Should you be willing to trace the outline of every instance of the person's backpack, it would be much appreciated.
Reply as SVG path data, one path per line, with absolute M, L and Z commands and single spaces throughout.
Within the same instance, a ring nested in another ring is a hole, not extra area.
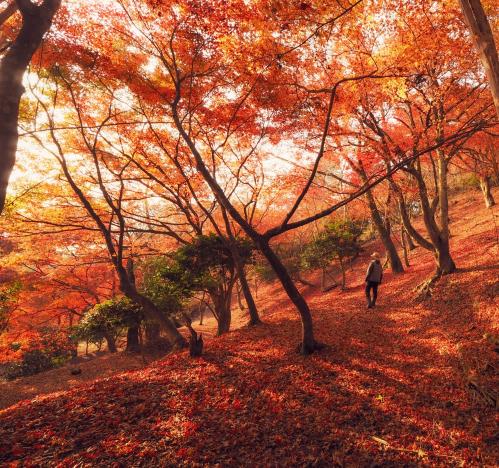
M 380 283 L 382 278 L 382 267 L 380 262 L 375 260 L 372 264 L 372 268 L 370 273 L 369 276 L 369 281 Z

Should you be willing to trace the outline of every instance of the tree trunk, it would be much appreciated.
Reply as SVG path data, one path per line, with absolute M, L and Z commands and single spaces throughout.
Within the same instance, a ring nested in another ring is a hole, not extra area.
M 434 251 L 433 245 L 430 241 L 426 240 L 414 227 L 411 222 L 409 214 L 401 191 L 395 184 L 392 186 L 396 187 L 398 198 L 399 209 L 404 227 L 408 234 L 408 239 L 414 239 L 419 245 L 427 250 Z
M 109 333 L 105 333 L 104 336 L 105 339 L 107 343 L 108 351 L 111 353 L 115 353 L 117 352 L 116 341 L 114 337 Z M 88 344 L 87 342 L 87 347 L 86 354 L 88 354 Z
M 126 351 L 132 353 L 136 353 L 140 352 L 139 330 L 139 326 L 130 326 L 132 327 L 128 327 L 127 334 L 127 338 Z
M 299 313 L 301 319 L 302 329 L 302 340 L 300 346 L 300 352 L 303 354 L 309 354 L 320 348 L 319 344 L 314 340 L 313 323 L 311 314 L 307 303 L 300 293 L 282 262 L 269 245 L 267 241 L 259 238 L 259 248 L 270 264 L 280 281 L 288 296 L 295 306 Z
M 437 261 L 437 272 L 440 274 L 450 274 L 456 270 L 456 266 L 450 254 L 450 249 L 449 240 L 450 236 L 449 229 L 449 217 L 448 194 L 447 173 L 448 167 L 444 152 L 440 148 L 437 152 L 439 158 L 438 161 L 438 172 L 439 192 L 438 194 L 440 206 L 440 224 L 439 241 L 435 244 L 435 248 Z
M 495 201 L 491 192 L 491 180 L 490 176 L 486 175 L 488 176 L 481 176 L 480 179 L 480 185 L 484 198 L 485 204 L 487 208 L 490 208 L 495 205 Z
M 403 248 L 404 260 L 406 267 L 410 266 L 409 262 L 408 253 L 408 245 L 407 238 L 409 237 L 404 227 L 402 227 L 401 232 L 401 236 L 402 244 Z
M 470 30 L 473 42 L 483 64 L 490 87 L 497 115 L 499 118 L 499 60 L 493 34 L 488 20 L 480 0 L 460 0 L 461 7 L 467 24 Z
M 316 285 L 308 281 L 301 277 L 302 276 L 298 273 L 297 272 L 294 276 L 293 274 L 293 279 L 299 283 L 305 286 L 311 287 L 315 287 Z
M 449 233 L 449 214 L 448 191 L 448 183 L 447 179 L 448 167 L 444 151 L 440 149 L 436 151 L 439 157 L 438 162 L 438 175 L 439 189 L 438 196 L 440 208 L 440 236 L 448 245 Z
M 215 317 L 217 321 L 217 336 L 219 336 L 230 331 L 231 318 L 231 314 L 230 305 L 228 306 L 227 298 L 219 292 L 210 294 L 211 296 L 214 307 Z
M 147 321 L 145 324 L 145 339 L 147 347 L 153 347 L 157 346 L 157 345 L 160 340 L 160 331 L 161 331 L 159 323 Z
M 345 290 L 346 286 L 346 275 L 344 263 L 342 258 L 340 255 L 339 260 L 342 276 L 342 284 L 341 289 L 344 290 Z
M 168 340 L 173 347 L 178 347 L 182 348 L 187 346 L 187 342 L 184 337 L 180 334 L 172 320 L 161 312 L 150 299 L 138 292 L 135 285 L 135 279 L 133 269 L 133 261 L 129 258 L 126 269 L 121 264 L 115 263 L 115 267 L 120 281 L 120 290 L 131 300 L 141 306 L 146 317 L 151 320 L 158 322 L 165 332 Z
M 225 209 L 221 209 L 226 227 L 226 230 L 229 237 L 228 242 L 238 278 L 247 304 L 250 317 L 248 324 L 249 326 L 260 324 L 261 322 L 257 308 L 254 300 L 247 280 L 243 261 L 240 255 L 237 244 L 237 240 L 233 234 L 230 222 Z M 238 291 L 238 299 L 241 307 L 240 295 Z M 242 306 L 240 310 L 244 310 Z
M 248 325 L 253 326 L 262 323 L 260 319 L 258 311 L 248 283 L 244 269 L 244 267 L 240 267 L 238 270 L 238 275 L 239 279 L 246 302 L 248 306 L 248 310 L 250 318 Z
M 0 214 L 4 208 L 9 179 L 15 163 L 18 139 L 18 119 L 20 102 L 24 89 L 22 83 L 23 77 L 33 55 L 38 48 L 45 33 L 49 30 L 54 16 L 60 5 L 61 0 L 46 0 L 38 6 L 30 2 L 16 0 L 22 16 L 22 26 L 17 36 L 0 63 Z
M 231 314 L 229 310 L 228 310 L 224 307 L 219 310 L 217 316 L 218 314 L 217 327 L 217 336 L 221 336 L 221 335 L 229 332 L 230 330 L 231 318 Z
M 142 307 L 145 314 L 148 318 L 156 321 L 160 324 L 165 333 L 168 340 L 172 346 L 182 348 L 187 346 L 187 342 L 183 336 L 179 332 L 173 322 L 167 317 L 156 307 L 152 301 L 138 292 L 133 285 L 128 282 L 123 282 L 120 274 L 120 289 L 127 297 Z
M 199 325 L 203 325 L 203 319 L 206 305 L 202 303 L 200 303 L 199 309 L 200 317 L 199 321 Z
M 409 251 L 415 250 L 417 246 L 415 244 L 412 237 L 404 227 L 402 232 L 405 234 L 406 245 Z
M 213 304 L 214 314 L 217 321 L 217 336 L 219 336 L 230 331 L 231 319 L 231 306 L 233 289 L 236 279 L 235 275 L 233 274 L 225 288 L 223 284 L 209 293 Z
M 386 250 L 388 259 L 393 273 L 401 273 L 405 271 L 395 246 L 389 232 L 389 223 L 385 224 L 376 204 L 372 190 L 368 190 L 366 193 L 367 200 L 373 222 L 376 228 L 380 238 Z M 367 176 L 363 168 L 359 166 L 359 174 L 363 183 L 367 183 Z
M 241 311 L 244 311 L 246 307 L 245 306 L 242 300 L 241 294 L 242 290 L 241 286 L 239 284 L 236 288 L 236 292 L 238 303 L 238 305 Z
M 452 273 L 456 270 L 456 266 L 450 254 L 449 244 L 447 239 L 447 241 L 442 241 L 435 246 L 435 255 L 437 266 L 437 275 L 439 276 L 448 274 Z

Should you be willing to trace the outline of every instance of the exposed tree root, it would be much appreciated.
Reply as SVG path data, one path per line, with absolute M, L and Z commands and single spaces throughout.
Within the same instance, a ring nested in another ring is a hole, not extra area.
M 440 279 L 442 275 L 437 273 L 427 280 L 417 286 L 414 290 L 416 293 L 415 302 L 422 302 L 426 300 L 430 297 L 432 293 L 432 289 L 436 282 Z
M 467 378 L 467 389 L 471 394 L 474 400 L 480 400 L 484 402 L 488 406 L 499 409 L 499 402 L 498 395 L 492 391 L 482 386 L 475 380 L 471 378 Z
M 322 292 L 327 292 L 337 287 L 338 285 L 337 283 L 333 283 L 333 284 L 326 286 L 321 289 Z
M 305 286 L 314 287 L 315 289 L 316 285 L 315 284 L 308 281 L 302 278 L 302 277 L 298 275 L 293 278 L 296 282 L 297 282 Z

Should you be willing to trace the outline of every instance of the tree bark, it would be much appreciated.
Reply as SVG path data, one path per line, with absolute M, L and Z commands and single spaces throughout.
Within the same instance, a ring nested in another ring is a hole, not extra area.
M 439 240 L 435 245 L 437 261 L 437 273 L 442 274 L 448 274 L 456 271 L 456 266 L 450 254 L 450 249 L 449 240 L 450 236 L 449 229 L 449 214 L 448 191 L 447 175 L 448 165 L 444 151 L 442 149 L 437 150 L 438 158 L 438 186 L 439 190 L 438 195 L 440 207 L 440 229 L 438 235 Z
M 128 327 L 127 334 L 127 338 L 126 351 L 132 353 L 136 353 L 140 352 L 139 330 L 139 326 L 130 326 L 132 327 Z
M 40 5 L 36 5 L 27 0 L 16 0 L 22 16 L 22 26 L 17 36 L 0 63 L 0 214 L 5 206 L 6 195 L 10 176 L 15 163 L 18 140 L 18 121 L 20 102 L 24 89 L 22 84 L 23 76 L 30 62 L 33 55 L 38 48 L 45 33 L 49 30 L 54 16 L 61 4 L 61 0 L 45 0 Z
M 300 352 L 303 354 L 309 354 L 320 348 L 314 338 L 312 317 L 307 303 L 296 287 L 293 281 L 285 267 L 279 258 L 266 241 L 259 239 L 259 248 L 270 264 L 280 281 L 288 296 L 294 304 L 300 315 L 302 327 L 302 340 L 300 346 Z
M 395 189 L 399 199 L 399 209 L 404 227 L 408 234 L 408 238 L 414 239 L 419 245 L 427 250 L 433 251 L 433 244 L 422 236 L 413 226 L 411 222 L 401 190 L 396 185 L 392 185 L 397 188 Z
M 399 199 L 399 207 L 404 226 L 408 233 L 420 245 L 425 249 L 433 251 L 436 262 L 436 272 L 438 277 L 444 274 L 450 274 L 456 270 L 456 266 L 451 256 L 449 243 L 448 210 L 447 167 L 447 163 L 444 153 L 440 151 L 438 165 L 438 176 L 440 212 L 440 228 L 435 219 L 435 212 L 429 200 L 427 188 L 424 179 L 422 175 L 419 160 L 416 167 L 411 169 L 410 174 L 416 179 L 423 215 L 423 219 L 426 230 L 430 238 L 430 242 L 421 236 L 412 225 L 409 218 L 402 193 L 399 187 L 392 180 L 391 183 Z
M 450 254 L 449 242 L 448 241 L 442 241 L 435 246 L 435 257 L 437 265 L 437 275 L 439 276 L 453 273 L 456 269 L 456 266 Z
M 243 263 L 233 239 L 228 240 L 231 244 L 230 248 L 237 274 L 248 308 L 250 319 L 247 325 L 256 325 L 261 323 L 260 317 L 247 280 L 245 272 Z
M 239 267 L 235 266 L 238 268 L 238 274 L 239 280 L 245 299 L 250 317 L 248 324 L 249 326 L 257 325 L 262 323 L 260 318 L 257 307 L 252 294 L 250 288 L 243 265 Z
M 467 24 L 470 31 L 474 45 L 479 55 L 485 71 L 490 87 L 497 115 L 499 118 L 499 62 L 497 50 L 492 31 L 488 20 L 480 0 L 460 0 L 461 7 Z
M 157 345 L 160 340 L 161 335 L 160 334 L 161 329 L 159 323 L 149 321 L 145 323 L 145 339 L 147 347 L 153 347 L 157 346 Z
M 116 341 L 114 337 L 110 334 L 109 333 L 105 333 L 104 336 L 105 339 L 108 347 L 108 351 L 111 353 L 115 353 L 117 352 Z M 88 354 L 88 341 L 87 343 L 87 347 L 86 354 Z
M 145 314 L 150 319 L 155 320 L 162 325 L 161 326 L 165 332 L 168 340 L 175 347 L 186 347 L 187 343 L 184 337 L 179 332 L 176 327 L 170 319 L 166 317 L 162 313 L 149 298 L 139 293 L 133 285 L 129 282 L 124 269 L 117 268 L 120 280 L 120 289 L 126 296 L 137 304 L 141 306 Z
M 495 205 L 495 201 L 492 194 L 491 189 L 491 180 L 490 176 L 486 175 L 488 176 L 481 176 L 480 179 L 480 186 L 483 194 L 486 207 L 489 208 L 493 207 Z
M 402 244 L 403 248 L 404 260 L 406 267 L 410 266 L 408 255 L 408 245 L 407 238 L 410 237 L 406 232 L 405 228 L 402 226 L 401 232 L 401 236 Z
M 406 244 L 409 251 L 415 250 L 417 246 L 415 245 L 413 240 L 412 238 L 405 228 L 405 226 L 402 231 L 405 235 L 405 239 L 407 243 L 408 244 Z
M 199 325 L 203 325 L 203 321 L 205 309 L 206 306 L 202 303 L 201 303 L 199 307 L 200 318 L 199 321 Z
M 342 276 L 342 282 L 341 289 L 344 290 L 345 290 L 346 286 L 346 275 L 344 263 L 342 258 L 340 255 L 339 260 Z
M 217 336 L 219 336 L 230 331 L 231 319 L 230 299 L 227 298 L 225 294 L 218 291 L 218 292 L 210 294 L 214 307 L 215 317 L 217 321 Z

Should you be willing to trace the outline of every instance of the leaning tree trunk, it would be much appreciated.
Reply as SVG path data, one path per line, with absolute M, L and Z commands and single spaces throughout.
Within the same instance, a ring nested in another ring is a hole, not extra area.
M 285 267 L 279 258 L 271 248 L 266 240 L 259 239 L 258 245 L 260 250 L 269 262 L 275 273 L 279 279 L 288 296 L 294 304 L 300 315 L 302 327 L 302 340 L 300 346 L 300 352 L 303 354 L 310 354 L 321 347 L 314 339 L 313 324 L 311 313 L 307 303 L 297 288 Z
M 187 342 L 183 336 L 179 332 L 173 322 L 160 311 L 151 300 L 138 292 L 134 285 L 131 284 L 125 270 L 122 268 L 117 268 L 120 280 L 120 290 L 131 300 L 142 307 L 143 310 L 146 317 L 150 319 L 155 320 L 160 324 L 166 335 L 166 337 L 172 346 L 181 348 L 187 346 Z
M 440 227 L 435 220 L 435 212 L 430 203 L 427 188 L 421 172 L 420 161 L 415 162 L 417 167 L 412 169 L 410 172 L 417 182 L 420 201 L 423 214 L 423 219 L 426 230 L 431 240 L 427 240 L 416 231 L 409 220 L 404 201 L 400 189 L 395 186 L 399 197 L 399 207 L 405 227 L 411 236 L 423 247 L 434 252 L 436 263 L 436 275 L 450 274 L 456 270 L 456 266 L 450 254 L 449 235 L 448 200 L 447 177 L 447 162 L 443 151 L 438 151 L 439 155 L 438 166 L 438 194 L 440 206 Z
M 491 189 L 491 180 L 490 176 L 486 175 L 488 176 L 481 176 L 480 179 L 480 186 L 483 194 L 486 207 L 489 208 L 493 207 L 495 205 L 495 201 L 492 194 Z
M 470 30 L 473 42 L 483 64 L 490 87 L 498 118 L 499 116 L 499 60 L 493 34 L 488 20 L 480 0 L 460 0 L 463 13 L 467 24 Z
M 372 190 L 368 190 L 366 193 L 368 204 L 373 222 L 385 249 L 386 249 L 387 255 L 391 268 L 394 273 L 401 273 L 405 271 L 395 246 L 386 225 L 383 220 L 376 203 Z M 367 176 L 363 168 L 359 166 L 359 174 L 363 183 L 368 184 Z
M 413 240 L 411 236 L 408 232 L 406 228 L 404 227 L 402 232 L 405 234 L 405 239 L 407 244 L 406 244 L 409 251 L 411 251 L 417 248 L 417 247 Z
M 240 284 L 244 295 L 250 317 L 249 323 L 247 324 L 251 326 L 260 324 L 261 322 L 257 308 L 247 280 L 246 274 L 244 270 L 244 266 L 240 265 L 236 260 L 236 267 Z
M 38 6 L 27 0 L 16 0 L 18 6 L 22 16 L 22 26 L 16 38 L 7 51 L 0 64 L 0 214 L 4 209 L 9 178 L 15 163 L 18 140 L 18 120 L 21 95 L 25 92 L 22 83 L 23 77 L 33 55 L 38 48 L 45 33 L 49 30 L 54 16 L 61 4 L 61 0 L 45 0 Z

